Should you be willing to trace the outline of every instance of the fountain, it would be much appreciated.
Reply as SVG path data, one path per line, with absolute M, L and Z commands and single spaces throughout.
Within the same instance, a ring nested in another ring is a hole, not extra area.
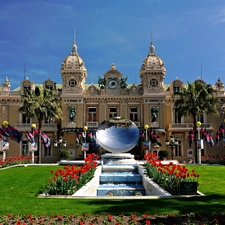
M 102 172 L 99 179 L 99 185 L 97 189 L 97 196 L 141 196 L 145 195 L 145 189 L 142 183 L 142 176 L 139 174 L 136 161 L 134 158 L 134 156 L 127 152 L 136 146 L 139 140 L 139 131 L 135 124 L 131 121 L 126 119 L 121 119 L 119 116 L 111 120 L 104 121 L 100 124 L 96 134 L 97 139 L 101 147 L 112 153 L 107 153 L 102 156 L 101 160 L 102 168 Z

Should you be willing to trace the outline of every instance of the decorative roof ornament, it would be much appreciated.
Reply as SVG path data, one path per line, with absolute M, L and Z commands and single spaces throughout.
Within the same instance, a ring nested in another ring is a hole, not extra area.
M 115 64 L 113 63 L 112 62 L 111 69 L 113 70 L 117 69 L 116 68 Z
M 77 47 L 75 37 L 75 29 L 74 31 L 74 39 L 72 47 L 72 51 L 71 54 L 78 54 L 77 51 Z
M 155 55 L 155 48 L 152 41 L 152 30 L 151 32 L 151 38 L 150 51 L 150 55 Z
M 2 84 L 4 92 L 5 91 L 10 91 L 10 87 L 11 87 L 10 83 L 8 79 L 8 77 L 6 77 L 4 82 Z
M 155 48 L 153 44 L 153 42 L 151 42 L 150 49 L 150 55 L 155 55 Z
M 217 86 L 215 87 L 219 90 L 223 90 L 224 88 L 224 84 L 221 80 L 219 76 L 218 79 L 215 85 Z

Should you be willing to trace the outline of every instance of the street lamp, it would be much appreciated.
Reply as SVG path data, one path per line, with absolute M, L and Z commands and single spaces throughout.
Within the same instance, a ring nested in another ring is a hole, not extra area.
M 167 137 L 166 142 L 166 146 L 171 148 L 172 155 L 172 159 L 173 161 L 173 157 L 174 153 L 173 150 L 175 146 L 177 146 L 179 143 L 178 139 L 176 137 L 176 140 L 172 134 L 169 139 Z
M 145 125 L 144 128 L 146 131 L 146 139 L 145 137 L 146 141 L 148 141 L 148 137 L 147 133 L 149 126 L 147 125 Z
M 65 139 L 64 142 L 62 138 L 60 135 L 59 139 L 54 141 L 54 147 L 55 147 L 59 149 L 59 161 L 61 157 L 61 149 L 66 147 L 67 145 L 67 143 Z
M 83 127 L 84 133 L 84 138 L 86 144 L 86 133 L 88 129 L 88 127 L 86 126 Z M 84 160 L 86 157 L 86 150 L 84 150 Z
M 37 146 L 35 142 L 35 138 L 33 137 L 33 143 L 30 143 L 30 149 L 32 153 L 32 164 L 34 164 L 34 152 L 37 151 Z M 34 136 L 34 129 L 36 129 L 36 124 L 32 123 L 34 124 L 31 124 L 31 132 L 32 136 Z
M 199 153 L 198 151 L 199 155 L 198 153 L 199 157 L 199 161 L 198 159 L 200 165 L 201 163 L 201 149 L 203 149 L 203 141 L 200 136 L 200 129 L 201 123 L 199 120 L 196 124 L 198 132 L 198 141 L 197 141 L 199 149 L 198 148 Z

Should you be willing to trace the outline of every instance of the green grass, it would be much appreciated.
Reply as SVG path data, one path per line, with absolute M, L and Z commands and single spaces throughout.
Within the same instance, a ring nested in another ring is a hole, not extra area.
M 127 214 L 135 213 L 140 215 L 144 213 L 161 215 L 162 214 L 183 214 L 193 212 L 208 212 L 212 213 L 225 212 L 225 166 L 214 166 L 192 165 L 188 166 L 189 169 L 195 169 L 196 173 L 200 174 L 198 190 L 207 196 L 201 197 L 162 199 L 134 199 L 130 200 L 82 199 L 59 199 L 39 198 L 37 197 L 41 189 L 43 189 L 45 185 L 51 177 L 50 170 L 56 170 L 57 166 L 38 166 L 18 167 L 0 170 L 0 215 L 5 215 L 9 214 L 18 215 L 26 215 L 30 214 L 35 215 L 74 215 L 81 215 L 85 213 L 92 215 L 96 214 L 101 215 L 108 215 L 106 214 L 118 215 L 122 213 Z

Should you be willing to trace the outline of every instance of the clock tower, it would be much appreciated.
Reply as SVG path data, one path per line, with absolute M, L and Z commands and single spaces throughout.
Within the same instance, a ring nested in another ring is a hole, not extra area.
M 106 94 L 119 95 L 120 95 L 121 87 L 121 79 L 123 75 L 117 70 L 115 65 L 113 62 L 109 70 L 104 74 L 105 84 L 105 90 Z
M 75 40 L 74 41 L 72 46 L 72 50 L 69 56 L 66 57 L 63 62 L 62 62 L 60 71 L 62 76 L 62 93 L 65 94 L 71 93 L 75 94 L 75 92 L 77 96 L 81 95 L 82 97 L 85 87 L 84 89 L 85 80 L 87 76 L 87 71 L 84 62 L 77 52 L 77 46 Z
M 159 94 L 160 92 L 164 92 L 164 86 L 163 88 L 164 83 L 164 79 L 166 71 L 164 62 L 161 59 L 161 58 L 156 55 L 155 50 L 155 46 L 154 48 L 152 41 L 150 47 L 150 52 L 144 60 L 142 64 L 142 66 L 140 70 L 139 75 L 140 76 L 143 90 L 143 95 L 147 95 L 152 94 L 150 95 Z

